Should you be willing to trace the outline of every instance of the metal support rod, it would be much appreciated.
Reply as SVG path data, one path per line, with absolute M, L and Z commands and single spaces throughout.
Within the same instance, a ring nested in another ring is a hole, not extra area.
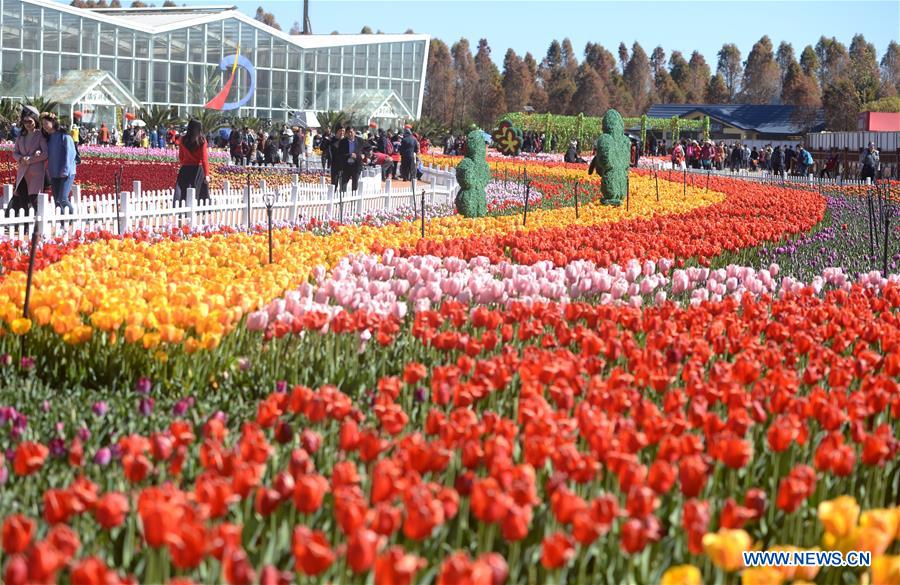
M 29 257 L 29 262 L 27 275 L 25 297 L 23 307 L 23 318 L 28 318 L 31 293 L 38 240 L 38 231 L 39 223 L 37 213 L 35 217 L 34 225 L 32 229 L 31 240 L 31 247 Z M 26 357 L 26 334 L 21 337 L 21 357 Z
M 686 198 L 686 193 L 687 177 L 686 166 L 683 170 L 683 193 Z
M 580 218 L 579 217 L 579 202 L 578 195 L 579 181 L 576 180 L 574 187 L 574 193 L 575 211 L 576 219 Z
M 887 208 L 887 211 L 884 217 L 884 236 L 883 259 L 883 267 L 882 276 L 887 279 L 888 273 L 888 260 L 889 238 L 889 226 L 890 222 L 891 208 Z
M 707 172 L 705 192 L 706 190 L 708 193 L 709 188 L 709 184 L 711 172 L 709 169 Z
M 267 205 L 268 236 L 268 254 L 269 264 L 273 264 L 273 241 L 272 222 L 273 210 L 271 205 Z
M 626 211 L 630 211 L 630 177 L 627 173 L 626 178 Z
M 425 202 L 425 189 L 423 189 L 421 196 L 421 236 L 424 240 L 425 236 L 425 212 L 424 208 Z
M 528 205 L 529 201 L 530 193 L 530 182 L 526 182 L 526 188 L 524 206 L 523 222 L 523 226 L 525 226 L 527 222 Z
M 251 216 L 251 194 L 250 177 L 249 172 L 246 176 L 246 182 L 247 204 L 247 226 L 249 232 L 252 223 Z
M 656 169 L 654 176 L 655 180 L 656 194 L 656 199 L 658 203 L 660 199 L 659 194 L 658 173 L 658 169 Z

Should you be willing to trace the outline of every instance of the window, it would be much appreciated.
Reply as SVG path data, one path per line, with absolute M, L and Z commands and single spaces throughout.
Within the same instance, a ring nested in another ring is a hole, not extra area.
M 305 50 L 303 54 L 304 64 L 303 70 L 307 72 L 311 72 L 316 70 L 316 51 L 309 50 Z
M 139 58 L 149 58 L 150 54 L 150 36 L 142 33 L 135 33 L 135 56 Z
M 287 67 L 288 53 L 288 47 L 286 43 L 278 39 L 273 39 L 272 52 L 272 67 L 276 69 L 284 69 Z
M 222 22 L 217 23 L 211 23 L 207 25 L 206 52 L 206 63 L 218 66 L 222 58 L 222 48 L 223 44 L 222 31 Z
M 239 24 L 236 20 L 230 19 L 225 21 L 224 21 L 223 44 L 223 57 L 231 54 L 235 54 L 238 45 L 240 28 L 239 29 Z
M 192 65 L 188 65 L 188 86 L 189 92 L 187 98 L 188 102 L 194 104 L 204 104 L 212 95 L 208 96 L 204 95 L 206 90 L 206 83 L 204 77 L 204 65 Z
M 171 63 L 169 66 L 169 90 L 170 94 L 169 99 L 170 103 L 177 104 L 182 104 L 186 102 L 186 65 L 182 63 Z
M 138 100 L 143 102 L 150 101 L 149 92 L 149 63 L 146 61 L 134 61 L 134 95 Z
M 62 55 L 61 58 L 60 71 L 61 69 L 61 75 L 65 75 L 67 72 L 71 71 L 78 70 L 80 66 L 80 61 L 78 56 L 70 55 Z
M 2 20 L 2 41 L 4 49 L 17 49 L 21 48 L 22 36 L 22 17 L 21 12 L 22 8 L 22 4 L 15 0 L 8 0 L 3 3 Z
M 353 47 L 348 46 L 343 48 L 343 57 L 342 74 L 352 74 L 354 66 L 354 51 Z
M 23 94 L 28 96 L 37 95 L 40 93 L 39 85 L 38 60 L 41 57 L 36 53 L 22 52 L 22 70 L 26 73 L 24 77 Z
M 153 58 L 156 60 L 168 60 L 168 34 L 159 34 L 153 36 Z
M 167 89 L 169 84 L 168 80 L 167 63 L 160 63 L 158 62 L 153 64 L 153 86 L 152 101 L 159 103 L 168 103 Z
M 287 98 L 286 73 L 283 71 L 273 71 L 271 75 L 273 80 L 271 80 L 272 106 L 275 107 L 284 108 Z M 265 87 L 261 89 L 265 92 Z
M 193 63 L 198 63 L 203 61 L 205 57 L 204 52 L 204 41 L 203 26 L 194 26 L 189 29 L 189 61 Z
M 60 48 L 60 13 L 48 9 L 45 13 L 43 31 L 43 50 L 57 52 Z
M 297 71 L 300 70 L 302 61 L 302 50 L 288 46 L 288 61 L 287 68 L 293 71 Z
M 272 40 L 271 36 L 265 33 L 259 32 L 257 41 L 256 42 L 256 48 L 257 52 L 255 65 L 258 67 L 270 68 L 272 65 Z
M 27 49 L 36 50 L 40 49 L 41 31 L 41 8 L 30 4 L 24 4 L 23 23 L 22 48 Z
M 104 23 L 101 28 L 100 43 L 100 55 L 115 56 L 116 52 L 116 37 L 117 27 Z
M 256 103 L 256 107 L 269 107 L 270 103 L 271 73 L 269 70 L 265 70 L 257 69 L 257 76 Z
M 303 109 L 320 109 L 315 107 L 315 76 L 310 73 L 304 73 L 303 78 L 303 85 L 302 89 L 303 93 L 303 103 L 302 105 Z
M 97 22 L 86 19 L 82 19 L 82 30 L 81 32 L 82 46 L 81 50 L 82 54 L 96 55 L 98 51 L 99 23 Z
M 329 56 L 329 63 L 328 68 L 326 71 L 330 73 L 336 73 L 336 74 L 341 72 L 341 48 L 337 47 L 330 49 Z
M 354 71 L 357 76 L 366 76 L 366 68 L 369 57 L 368 48 L 369 50 L 370 44 L 365 46 L 360 46 L 356 48 L 355 59 L 355 66 Z
M 118 50 L 117 55 L 120 59 L 125 58 L 131 58 L 133 54 L 134 32 L 130 30 L 120 28 L 118 31 L 118 38 L 117 42 Z
M 119 59 L 117 63 L 116 76 L 122 83 L 132 91 L 134 90 L 134 81 L 132 73 L 132 67 L 133 63 L 131 59 Z
M 81 69 L 98 69 L 98 57 L 95 55 L 82 55 L 81 60 Z
M 248 55 L 249 52 L 251 62 L 255 60 L 252 57 L 254 47 L 256 46 L 256 28 L 246 23 L 241 23 L 240 28 L 240 43 L 243 54 Z
M 187 61 L 187 32 L 184 28 L 170 33 L 170 59 L 173 61 Z
M 61 23 L 61 49 L 63 52 L 76 53 L 80 53 L 80 38 L 81 34 L 80 30 L 81 18 L 63 13 Z M 4 36 L 3 41 L 5 46 L 7 42 L 6 32 L 4 29 Z
M 109 72 L 114 75 L 116 74 L 115 59 L 108 57 L 101 57 L 99 60 L 99 67 L 101 70 Z
M 329 109 L 338 110 L 342 109 L 341 98 L 341 77 L 338 75 L 331 75 L 329 78 L 329 88 L 328 92 L 329 100 Z
M 392 43 L 390 46 L 390 62 L 391 70 L 390 77 L 399 78 L 401 73 L 400 69 L 401 65 L 401 58 L 400 43 Z
M 43 63 L 43 90 L 45 91 L 57 81 L 60 77 L 59 70 L 60 58 L 58 53 L 44 53 L 42 57 Z
M 378 59 L 379 63 L 379 77 L 390 77 L 390 45 L 383 44 L 379 46 L 379 55 Z

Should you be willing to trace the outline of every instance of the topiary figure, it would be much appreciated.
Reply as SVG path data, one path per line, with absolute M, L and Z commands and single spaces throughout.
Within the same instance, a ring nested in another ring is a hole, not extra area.
M 486 196 L 485 189 L 490 180 L 490 169 L 486 161 L 486 147 L 483 133 L 479 128 L 470 132 L 467 136 L 467 151 L 465 157 L 456 168 L 456 176 L 461 189 L 455 200 L 455 205 L 458 212 L 466 218 L 484 217 L 487 212 Z
M 627 194 L 628 172 L 630 161 L 631 141 L 624 133 L 624 123 L 620 114 L 615 109 L 610 109 L 604 114 L 602 123 L 603 133 L 596 142 L 597 160 L 597 169 L 601 176 L 601 200 L 603 204 L 618 206 Z

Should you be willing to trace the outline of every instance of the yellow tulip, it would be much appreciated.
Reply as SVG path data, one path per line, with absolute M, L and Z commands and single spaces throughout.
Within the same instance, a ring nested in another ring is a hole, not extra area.
M 741 581 L 742 585 L 780 585 L 784 580 L 784 576 L 776 569 L 772 567 L 756 567 L 754 568 L 748 568 L 742 571 L 741 576 Z
M 668 569 L 662 576 L 660 585 L 702 585 L 702 576 L 699 568 L 692 565 L 679 565 Z
M 894 539 L 898 538 L 898 530 L 900 530 L 900 508 L 891 508 L 887 509 L 871 509 L 864 512 L 860 515 L 860 528 L 873 528 L 888 535 L 894 535 Z
M 832 500 L 821 502 L 818 507 L 818 516 L 826 531 L 837 538 L 847 537 L 856 525 L 860 514 L 860 508 L 855 499 L 851 496 L 841 496 Z
M 702 542 L 705 552 L 715 565 L 727 571 L 733 571 L 743 567 L 743 552 L 751 550 L 752 542 L 748 533 L 743 530 L 720 529 L 718 533 L 707 533 L 703 538 Z
M 900 556 L 892 555 L 883 555 L 873 559 L 871 569 L 871 585 L 895 585 L 900 583 Z
M 23 335 L 27 334 L 30 330 L 32 326 L 32 322 L 30 319 L 26 318 L 19 317 L 19 318 L 14 319 L 10 325 L 13 333 L 17 335 Z

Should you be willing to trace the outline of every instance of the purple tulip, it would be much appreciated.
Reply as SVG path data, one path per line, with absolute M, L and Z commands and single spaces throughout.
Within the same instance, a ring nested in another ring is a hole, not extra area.
M 78 438 L 84 442 L 86 442 L 90 439 L 91 435 L 90 431 L 87 427 L 83 427 L 78 430 L 77 434 Z
M 7 353 L 0 355 L 0 366 L 8 367 L 9 366 L 13 363 L 13 359 L 11 355 Z
M 427 396 L 427 392 L 426 388 L 420 386 L 416 388 L 414 395 L 415 402 L 424 402 Z
M 249 359 L 244 357 L 240 357 L 242 358 L 238 358 L 237 362 L 238 366 L 241 371 L 245 371 L 249 369 L 251 364 Z
M 112 458 L 112 454 L 109 448 L 103 447 L 98 450 L 93 459 L 94 463 L 101 466 L 105 466 L 109 464 Z
M 150 393 L 152 388 L 152 384 L 151 380 L 147 377 L 141 377 L 137 382 L 135 388 L 137 393 L 145 395 Z
M 154 401 L 152 398 L 142 398 L 139 402 L 139 412 L 144 416 L 149 416 L 153 413 Z
M 280 380 L 276 382 L 276 386 L 275 391 L 279 393 L 285 393 L 287 390 L 287 382 L 283 380 Z
M 179 401 L 174 405 L 172 410 L 173 416 L 178 417 L 184 416 L 189 409 L 193 406 L 194 402 L 193 397 L 189 397 Z
M 104 401 L 99 401 L 94 403 L 92 407 L 92 412 L 99 417 L 103 417 L 108 411 L 108 404 Z
M 22 357 L 20 364 L 21 369 L 26 370 L 30 370 L 34 367 L 35 363 L 34 358 L 30 357 Z
M 58 458 L 64 458 L 68 453 L 64 439 L 59 438 L 55 438 L 50 440 L 48 445 L 50 454 L 51 457 Z

